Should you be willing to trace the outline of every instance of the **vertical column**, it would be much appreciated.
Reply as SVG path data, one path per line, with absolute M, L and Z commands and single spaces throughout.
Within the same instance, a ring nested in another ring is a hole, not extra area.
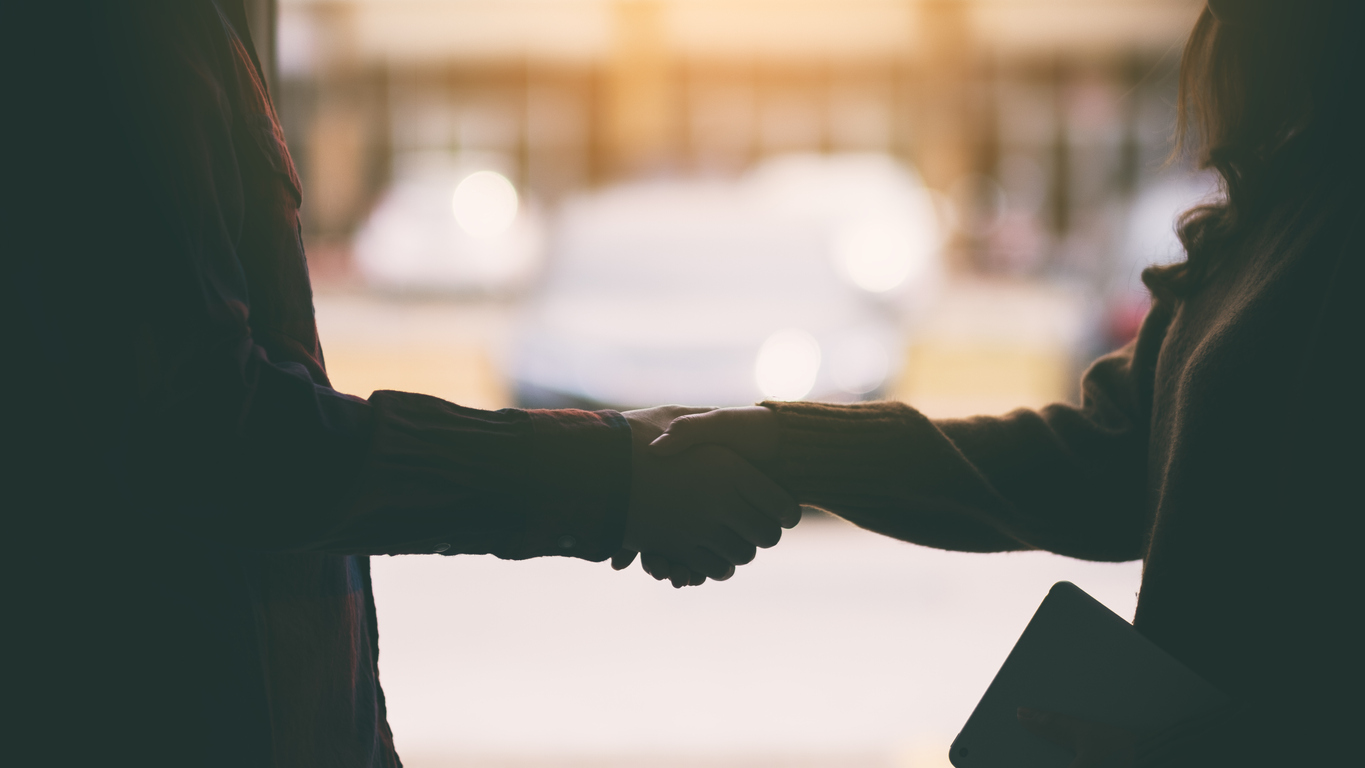
M 304 219 L 307 229 L 327 240 L 346 237 L 356 223 L 366 190 L 368 122 L 362 90 L 352 7 L 330 4 L 313 8 L 319 40 L 317 109 L 308 131 L 306 164 L 308 175 L 304 180 Z
M 976 169 L 978 121 L 974 119 L 975 53 L 970 14 L 970 3 L 966 0 L 921 0 L 917 16 L 919 24 L 918 42 L 919 96 L 915 125 L 917 129 L 913 153 L 916 164 L 928 187 L 942 192 L 949 190 L 955 182 L 972 174 Z M 969 256 L 963 248 L 950 248 L 946 254 L 950 268 L 966 269 Z
M 278 73 L 276 62 L 276 46 L 277 0 L 244 0 L 244 8 L 259 62 L 265 73 L 268 87 L 273 95 L 277 91 Z
M 612 51 L 607 70 L 603 108 L 608 157 L 608 172 L 616 176 L 628 176 L 656 172 L 670 166 L 674 158 L 678 123 L 673 64 L 667 45 L 662 3 L 657 0 L 618 0 L 613 7 L 615 29 Z
M 1142 149 L 1139 131 L 1141 112 L 1143 82 L 1151 65 L 1136 51 L 1131 51 L 1124 58 L 1123 69 L 1124 94 L 1121 105 L 1123 122 L 1119 161 L 1115 181 L 1116 190 L 1126 199 L 1130 199 L 1136 192 L 1141 173 L 1141 159 Z
M 921 84 L 919 113 L 916 121 L 919 129 L 916 153 L 920 171 L 929 187 L 942 190 L 972 170 L 972 125 L 968 90 L 972 71 L 972 39 L 967 4 L 964 0 L 922 0 L 919 10 L 920 31 L 919 40 Z
M 1055 120 L 1055 130 L 1051 145 L 1050 169 L 1051 185 L 1048 198 L 1049 223 L 1053 233 L 1060 242 L 1071 232 L 1072 218 L 1071 181 L 1072 171 L 1071 142 L 1068 110 L 1067 106 L 1068 92 L 1072 77 L 1071 66 L 1065 57 L 1058 53 L 1051 72 L 1051 86 L 1054 100 Z

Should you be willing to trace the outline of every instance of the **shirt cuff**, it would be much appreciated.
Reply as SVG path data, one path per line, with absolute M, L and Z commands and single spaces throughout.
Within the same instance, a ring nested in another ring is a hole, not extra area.
M 420 394 L 380 391 L 370 396 L 376 426 L 367 463 L 346 520 L 328 537 L 326 551 L 360 554 L 491 554 L 507 560 L 557 555 L 604 561 L 620 548 L 624 534 L 631 479 L 632 444 L 630 426 L 619 412 L 476 410 Z
M 620 549 L 624 537 L 630 490 L 632 453 L 631 430 L 623 415 L 613 411 L 565 410 L 527 410 L 533 427 L 532 465 L 535 479 L 531 502 L 538 512 L 529 516 L 518 550 L 519 557 L 562 555 L 593 561 L 606 560 Z

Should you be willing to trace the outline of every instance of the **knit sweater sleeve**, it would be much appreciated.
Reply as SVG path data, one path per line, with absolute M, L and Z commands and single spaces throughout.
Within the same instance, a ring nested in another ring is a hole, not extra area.
M 1145 545 L 1147 452 L 1154 362 L 1171 313 L 1159 303 L 1147 317 L 1137 341 L 1096 361 L 1083 376 L 1081 405 L 1053 404 L 1038 410 L 1019 409 L 1004 416 L 933 420 L 901 402 L 882 402 L 842 405 L 796 402 L 765 402 L 778 416 L 782 445 L 770 471 L 801 503 L 825 509 L 869 530 L 933 547 L 967 551 L 1043 549 L 1086 559 L 1119 561 L 1139 558 Z

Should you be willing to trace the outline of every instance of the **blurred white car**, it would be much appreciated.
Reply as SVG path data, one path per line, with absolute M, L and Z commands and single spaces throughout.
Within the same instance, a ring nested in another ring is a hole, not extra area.
M 543 224 L 535 207 L 523 200 L 494 157 L 454 157 L 441 153 L 423 153 L 404 158 L 398 164 L 394 181 L 357 234 L 353 245 L 356 264 L 369 286 L 394 292 L 473 294 L 508 294 L 523 289 L 536 275 L 543 261 Z
M 747 404 L 763 398 L 853 401 L 884 393 L 902 366 L 904 308 L 921 303 L 938 282 L 940 235 L 932 200 L 914 173 L 887 156 L 796 156 L 770 160 L 739 181 L 669 181 L 623 185 L 573 199 L 565 203 L 553 232 L 546 280 L 527 307 L 510 366 L 518 403 L 526 407 L 583 406 L 635 407 L 668 402 L 721 405 Z

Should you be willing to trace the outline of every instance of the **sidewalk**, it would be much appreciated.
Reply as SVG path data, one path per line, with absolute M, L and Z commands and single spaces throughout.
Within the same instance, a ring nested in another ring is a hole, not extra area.
M 380 667 L 398 748 L 409 768 L 635 768 L 947 768 L 947 747 L 1052 582 L 1069 579 L 1130 619 L 1141 566 L 1087 563 L 1041 553 L 978 555 L 940 552 L 887 539 L 833 519 L 809 519 L 728 582 L 675 591 L 637 570 L 616 574 L 607 565 L 551 558 L 515 563 L 487 557 L 375 557 L 373 567 L 381 633 Z

